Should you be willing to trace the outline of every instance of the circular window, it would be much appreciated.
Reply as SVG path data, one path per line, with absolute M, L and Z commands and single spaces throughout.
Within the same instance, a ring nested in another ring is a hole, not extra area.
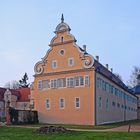
M 64 50 L 60 50 L 59 53 L 60 55 L 64 55 Z

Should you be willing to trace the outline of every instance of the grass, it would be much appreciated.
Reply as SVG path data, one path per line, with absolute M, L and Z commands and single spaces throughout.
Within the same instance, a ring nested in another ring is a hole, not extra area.
M 46 135 L 42 134 L 38 135 L 40 134 L 33 133 L 33 129 L 28 128 L 24 128 L 0 127 L 0 140 L 139 140 L 140 138 L 140 133 L 136 133 L 118 132 L 70 132 L 58 134 L 50 134 Z
M 49 126 L 53 125 L 54 126 L 62 126 L 66 128 L 79 129 L 92 129 L 96 130 L 105 129 L 109 129 L 117 127 L 124 125 L 130 125 L 128 124 L 132 125 L 130 124 L 140 123 L 140 120 L 133 120 L 131 121 L 121 122 L 109 124 L 100 125 L 96 126 L 88 125 L 76 125 L 62 124 L 37 124 L 33 125 L 35 124 L 31 125 L 27 125 L 27 126 L 38 127 L 47 126 L 45 125 Z

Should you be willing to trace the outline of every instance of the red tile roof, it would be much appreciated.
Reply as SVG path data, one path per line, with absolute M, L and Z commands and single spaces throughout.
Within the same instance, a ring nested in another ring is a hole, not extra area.
M 29 102 L 31 100 L 29 99 L 30 93 L 30 88 L 20 88 L 16 90 L 19 91 L 20 95 L 20 97 L 18 101 L 21 102 Z
M 4 99 L 4 94 L 7 89 L 5 88 L 0 88 L 0 101 L 3 101 Z M 11 91 L 12 95 L 16 95 L 18 98 L 19 100 L 20 96 L 20 92 L 16 90 L 12 89 L 8 89 Z

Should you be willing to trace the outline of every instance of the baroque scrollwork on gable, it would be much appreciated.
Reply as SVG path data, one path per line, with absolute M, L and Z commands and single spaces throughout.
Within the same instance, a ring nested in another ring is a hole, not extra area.
M 40 61 L 37 63 L 36 63 L 34 68 L 35 74 L 42 74 L 44 71 L 44 67 L 43 67 L 47 62 L 47 58 L 49 54 L 52 50 L 52 48 L 51 48 L 47 51 L 46 55 L 42 58 L 42 61 Z
M 40 62 L 36 63 L 35 67 L 34 68 L 35 74 L 42 74 L 44 72 L 43 63 L 41 60 Z
M 91 68 L 92 67 L 94 63 L 94 59 L 91 55 L 88 54 L 84 55 L 85 59 L 84 58 L 83 64 L 84 68 Z
M 80 53 L 79 58 L 80 56 L 80 58 L 83 62 L 83 67 L 85 68 L 89 68 L 93 67 L 94 61 L 94 59 L 92 55 L 86 53 L 85 55 L 84 49 L 82 52 L 79 48 L 81 48 L 75 43 L 74 42 L 74 46 L 77 47 L 77 48 Z

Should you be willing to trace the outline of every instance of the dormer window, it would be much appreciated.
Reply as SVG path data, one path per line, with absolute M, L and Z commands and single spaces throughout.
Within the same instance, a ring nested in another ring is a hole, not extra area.
M 65 42 L 64 41 L 64 37 L 61 37 L 61 43 Z
M 74 58 L 69 58 L 68 61 L 68 65 L 70 66 L 74 66 Z
M 52 63 L 52 67 L 53 69 L 57 68 L 57 60 L 53 60 Z

